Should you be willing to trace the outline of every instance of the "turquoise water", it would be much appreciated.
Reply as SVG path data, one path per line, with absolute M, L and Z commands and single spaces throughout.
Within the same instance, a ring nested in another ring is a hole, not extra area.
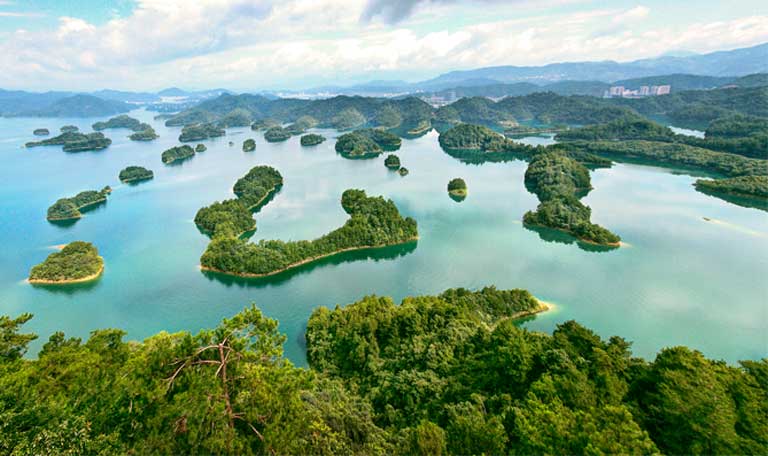
M 177 166 L 163 166 L 160 152 L 177 143 L 179 128 L 167 128 L 145 111 L 131 114 L 153 124 L 161 138 L 151 143 L 130 142 L 127 130 L 107 130 L 114 144 L 105 151 L 67 154 L 58 147 L 21 149 L 37 126 L 55 131 L 68 122 L 87 130 L 96 119 L 0 119 L 0 155 L 3 159 L 0 216 L 0 314 L 35 313 L 27 328 L 42 335 L 33 347 L 35 352 L 55 329 L 84 338 L 95 328 L 118 327 L 127 330 L 129 339 L 140 339 L 160 331 L 196 330 L 214 325 L 253 302 L 270 317 L 278 319 L 287 337 L 286 354 L 298 364 L 304 364 L 303 329 L 313 308 L 348 304 L 367 294 L 392 295 L 398 302 L 404 296 L 439 292 L 450 287 L 522 287 L 558 307 L 524 324 L 531 329 L 548 331 L 567 319 L 576 319 L 604 336 L 618 334 L 634 342 L 635 353 L 648 357 L 664 346 L 685 344 L 727 361 L 768 356 L 768 214 L 694 192 L 692 177 L 658 168 L 623 164 L 592 172 L 594 190 L 583 200 L 593 208 L 593 220 L 620 234 L 629 246 L 602 254 L 581 248 L 562 235 L 529 231 L 521 225 L 522 215 L 538 203 L 523 187 L 524 162 L 466 165 L 441 152 L 434 131 L 416 140 L 405 140 L 398 156 L 411 173 L 403 178 L 383 167 L 384 157 L 370 160 L 345 160 L 333 151 L 335 131 L 321 131 L 331 140 L 312 148 L 300 148 L 297 136 L 284 143 L 270 144 L 248 129 L 229 129 L 226 137 L 205 141 L 208 150 Z M 417 219 L 421 238 L 416 244 L 338 257 L 269 279 L 243 280 L 201 273 L 197 262 L 208 241 L 191 222 L 199 207 L 229 196 L 235 180 L 260 163 L 277 167 L 286 179 L 281 192 L 256 215 L 258 230 L 252 239 L 303 239 L 316 237 L 342 224 L 346 217 L 338 202 L 343 189 L 355 187 L 393 199 L 403 213 Z M 24 282 L 30 267 L 44 259 L 58 245 L 75 240 L 92 241 L 107 262 L 104 274 L 96 283 L 62 288 L 38 288 Z M 106 185 L 115 188 L 108 202 L 67 228 L 46 222 L 46 208 L 58 198 Z M 155 171 L 155 180 L 132 186 L 119 184 L 117 173 L 127 165 L 142 165 Z M 452 177 L 464 177 L 470 194 L 461 204 L 449 199 L 445 186 Z M 241 142 L 251 136 L 257 140 L 256 152 L 242 153 Z

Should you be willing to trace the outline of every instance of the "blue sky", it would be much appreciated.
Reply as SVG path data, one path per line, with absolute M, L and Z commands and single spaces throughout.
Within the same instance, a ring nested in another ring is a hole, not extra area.
M 562 61 L 599 60 L 634 60 L 682 50 L 704 53 L 768 42 L 768 8 L 763 1 L 681 1 L 491 0 L 179 0 L 0 0 L 0 87 L 37 90 L 56 89 L 83 90 L 106 88 L 153 90 L 169 86 L 192 88 L 221 87 L 243 90 L 309 87 L 326 84 L 348 84 L 373 79 L 425 79 L 446 71 L 496 65 L 536 65 Z

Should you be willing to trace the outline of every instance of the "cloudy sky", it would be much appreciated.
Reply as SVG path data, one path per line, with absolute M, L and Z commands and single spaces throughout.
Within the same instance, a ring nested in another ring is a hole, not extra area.
M 289 88 L 296 89 L 328 84 L 349 84 L 375 79 L 421 80 L 446 71 L 496 65 L 536 65 L 562 61 L 605 60 L 626 61 L 680 51 L 705 52 L 742 47 L 768 42 L 768 3 L 763 0 L 702 0 L 698 1 L 650 0 L 644 2 L 567 0 L 220 0 L 0 0 L 0 88 L 39 90 L 57 89 L 92 90 L 103 88 L 153 90 L 171 86 L 193 89 L 220 87 L 241 90 Z

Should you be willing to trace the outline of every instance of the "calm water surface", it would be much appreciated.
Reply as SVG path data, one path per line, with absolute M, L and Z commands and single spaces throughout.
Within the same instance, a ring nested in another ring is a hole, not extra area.
M 47 127 L 53 132 L 70 122 L 88 131 L 95 119 L 0 119 L 0 156 L 3 160 L 0 215 L 0 314 L 35 313 L 26 328 L 41 335 L 34 347 L 35 353 L 56 329 L 81 338 L 96 328 L 117 327 L 127 330 L 129 339 L 141 339 L 159 331 L 197 330 L 213 326 L 254 302 L 287 333 L 286 355 L 298 364 L 305 364 L 303 331 L 311 311 L 318 306 L 346 305 L 368 294 L 391 295 L 399 302 L 404 296 L 433 293 L 459 286 L 475 288 L 490 285 L 527 288 L 539 298 L 556 303 L 557 309 L 525 323 L 528 328 L 550 332 L 560 322 L 576 319 L 604 336 L 617 334 L 633 341 L 636 354 L 649 357 L 662 347 L 685 344 L 727 361 L 768 356 L 768 213 L 739 207 L 693 191 L 693 177 L 658 168 L 621 164 L 591 173 L 595 189 L 583 200 L 593 208 L 593 220 L 620 234 L 628 246 L 609 252 L 585 251 L 565 236 L 526 230 L 521 223 L 522 215 L 538 203 L 523 187 L 524 162 L 466 165 L 450 157 L 438 148 L 436 132 L 404 143 L 398 155 L 411 174 L 403 178 L 383 167 L 384 156 L 370 160 L 347 160 L 334 153 L 334 131 L 322 131 L 330 140 L 313 148 L 300 148 L 298 136 L 279 144 L 269 144 L 248 129 L 229 129 L 226 137 L 205 141 L 208 150 L 177 166 L 164 166 L 159 157 L 163 150 L 177 143 L 179 128 L 166 128 L 148 112 L 138 111 L 131 114 L 151 123 L 162 137 L 151 143 L 130 142 L 126 130 L 106 130 L 114 145 L 104 151 L 67 154 L 58 147 L 22 149 L 35 127 Z M 393 199 L 403 213 L 417 219 L 421 238 L 416 244 L 338 257 L 269 279 L 242 280 L 200 273 L 197 262 L 208 241 L 192 223 L 197 209 L 218 199 L 229 198 L 234 181 L 256 165 L 274 165 L 286 179 L 283 189 L 256 217 L 258 230 L 252 239 L 309 240 L 341 225 L 347 217 L 338 203 L 343 190 L 354 187 Z M 30 268 L 60 245 L 75 240 L 93 241 L 107 262 L 103 278 L 92 284 L 59 288 L 38 288 L 24 282 Z M 46 208 L 58 198 L 106 185 L 115 188 L 107 203 L 67 228 L 46 222 Z M 118 171 L 128 165 L 142 165 L 155 171 L 155 180 L 133 186 L 118 183 Z M 452 177 L 463 177 L 468 183 L 469 197 L 459 204 L 448 197 L 445 186 Z M 256 138 L 256 152 L 244 153 L 239 146 L 245 138 Z M 533 138 L 531 142 L 548 142 L 552 139 Z

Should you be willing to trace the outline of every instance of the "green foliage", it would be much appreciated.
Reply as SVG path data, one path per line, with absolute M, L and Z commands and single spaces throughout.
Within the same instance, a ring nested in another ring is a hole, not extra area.
M 272 119 L 260 119 L 255 121 L 251 125 L 251 130 L 257 131 L 260 130 L 265 130 L 275 126 L 280 126 L 280 122 L 276 120 Z
M 282 185 L 283 179 L 277 170 L 268 166 L 256 166 L 234 184 L 233 190 L 237 198 L 214 203 L 199 210 L 195 217 L 195 222 L 200 229 L 215 238 L 228 237 L 237 237 L 248 231 L 255 230 L 256 224 L 251 215 L 251 210 L 257 210 L 266 199 Z
M 326 138 L 319 134 L 308 134 L 301 136 L 300 141 L 301 146 L 312 146 L 320 144 L 326 140 Z
M 440 146 L 446 150 L 456 149 L 461 150 L 478 150 L 490 152 L 501 151 L 509 141 L 501 135 L 486 127 L 477 125 L 467 124 L 460 124 L 440 134 L 439 139 Z
M 403 121 L 403 117 L 397 109 L 391 105 L 385 105 L 376 113 L 374 118 L 372 121 L 373 125 L 377 127 L 388 128 L 395 128 L 401 125 Z
M 583 165 L 559 152 L 547 152 L 533 157 L 526 171 L 525 178 L 526 189 L 537 195 L 540 201 L 536 211 L 528 211 L 524 216 L 523 220 L 526 225 L 541 226 L 565 231 L 584 241 L 601 245 L 617 245 L 620 241 L 620 237 L 598 225 L 591 223 L 591 209 L 580 202 L 579 198 L 592 189 L 588 170 Z
M 68 129 L 55 137 L 36 142 L 27 142 L 24 147 L 30 147 L 54 145 L 62 145 L 64 151 L 71 152 L 75 152 L 95 150 L 100 150 L 108 147 L 111 143 L 111 139 L 105 137 L 102 133 L 98 132 L 86 134 L 80 133 L 75 130 Z
M 448 193 L 459 195 L 466 195 L 467 191 L 467 186 L 465 181 L 461 178 L 454 178 L 449 181 L 447 187 Z
M 740 177 L 712 180 L 706 179 L 698 179 L 694 184 L 697 191 L 720 198 L 738 205 L 768 210 L 768 176 L 744 176 Z
M 21 326 L 32 318 L 32 314 L 28 313 L 24 313 L 14 319 L 7 316 L 0 316 L 0 364 L 19 359 L 26 353 L 29 343 L 38 337 L 33 334 L 19 334 L 18 331 Z
M 251 152 L 255 150 L 256 148 L 256 144 L 254 139 L 246 139 L 243 143 L 243 144 L 242 148 L 244 152 Z
M 556 139 L 563 141 L 584 140 L 594 141 L 595 140 L 619 140 L 636 139 L 665 141 L 673 139 L 675 135 L 672 130 L 656 123 L 636 116 L 625 116 L 606 123 L 588 126 L 576 129 L 573 129 L 558 133 Z
M 59 128 L 61 133 L 66 133 L 77 132 L 79 131 L 79 127 L 78 127 L 74 125 L 65 125 Z
M 507 125 L 516 124 L 514 116 L 505 110 L 498 104 L 488 98 L 480 97 L 469 97 L 462 98 L 451 104 L 440 108 L 436 112 L 436 118 L 440 121 L 452 123 L 464 123 L 488 125 Z
M 130 182 L 146 180 L 154 178 L 153 171 L 140 166 L 129 166 L 120 171 L 119 176 L 119 180 L 122 182 Z
M 225 130 L 211 123 L 202 123 L 200 124 L 195 124 L 184 126 L 179 137 L 179 142 L 190 142 L 204 140 L 210 138 L 225 136 Z
M 409 174 L 409 170 L 405 167 L 401 167 L 398 171 L 399 175 L 404 177 L 405 176 Z
M 50 134 L 50 131 L 46 128 L 38 128 L 33 131 L 33 133 L 34 135 L 39 136 L 46 136 Z
M 250 126 L 252 122 L 252 115 L 247 109 L 239 108 L 235 108 L 226 114 L 215 123 L 221 128 L 242 127 Z
M 332 118 L 331 125 L 338 130 L 347 130 L 358 127 L 366 122 L 366 117 L 356 109 L 351 107 L 342 110 Z
M 107 186 L 99 191 L 92 190 L 80 192 L 76 196 L 68 198 L 62 198 L 58 200 L 51 206 L 47 209 L 47 219 L 52 221 L 59 220 L 79 219 L 82 215 L 81 211 L 105 202 L 108 196 L 112 192 L 111 187 Z
M 142 123 L 139 130 L 129 135 L 129 139 L 136 141 L 150 141 L 158 138 L 159 137 L 155 131 L 150 125 Z
M 370 158 L 375 157 L 383 152 L 381 146 L 374 141 L 369 136 L 356 132 L 350 132 L 342 135 L 338 137 L 335 146 L 335 150 L 345 158 Z
M 194 149 L 196 153 L 204 152 L 208 149 L 207 148 L 204 144 L 200 143 L 201 144 L 197 144 Z
M 164 164 L 170 164 L 176 162 L 182 161 L 190 158 L 194 156 L 195 150 L 191 146 L 187 145 L 183 145 L 181 146 L 175 146 L 171 148 L 164 151 L 161 155 L 161 159 Z
M 103 260 L 98 254 L 98 250 L 90 243 L 82 241 L 75 241 L 66 245 L 61 251 L 50 254 L 43 263 L 38 264 L 31 269 L 29 277 L 30 282 L 61 282 L 74 281 L 90 277 L 99 273 L 103 267 Z
M 753 136 L 761 134 L 763 135 L 768 134 L 768 118 L 740 115 L 739 114 L 716 119 L 709 124 L 706 130 L 706 138 L 739 138 Z
M 400 169 L 401 165 L 401 164 L 400 160 L 398 156 L 393 154 L 389 154 L 385 159 L 384 163 L 387 168 L 389 169 L 396 170 Z
M 355 133 L 368 137 L 383 149 L 392 151 L 400 148 L 402 142 L 401 138 L 394 134 L 385 130 L 369 128 L 367 129 L 356 130 Z
M 123 114 L 109 119 L 108 121 L 104 122 L 103 121 L 94 123 L 91 127 L 96 131 L 100 131 L 105 129 L 120 128 L 124 128 L 129 129 L 135 132 L 145 130 L 144 126 L 148 124 L 143 124 L 138 120 L 127 115 Z
M 265 140 L 269 142 L 280 142 L 288 139 L 293 135 L 280 126 L 275 126 L 269 128 L 264 135 Z
M 367 197 L 363 190 L 346 190 L 342 196 L 342 207 L 351 216 L 343 226 L 315 240 L 286 242 L 277 240 L 261 240 L 257 245 L 242 239 L 231 237 L 214 237 L 201 258 L 201 265 L 205 268 L 235 275 L 254 276 L 268 275 L 345 250 L 385 246 L 399 244 L 416 239 L 418 234 L 416 223 L 412 218 L 402 218 L 393 202 L 379 197 Z

